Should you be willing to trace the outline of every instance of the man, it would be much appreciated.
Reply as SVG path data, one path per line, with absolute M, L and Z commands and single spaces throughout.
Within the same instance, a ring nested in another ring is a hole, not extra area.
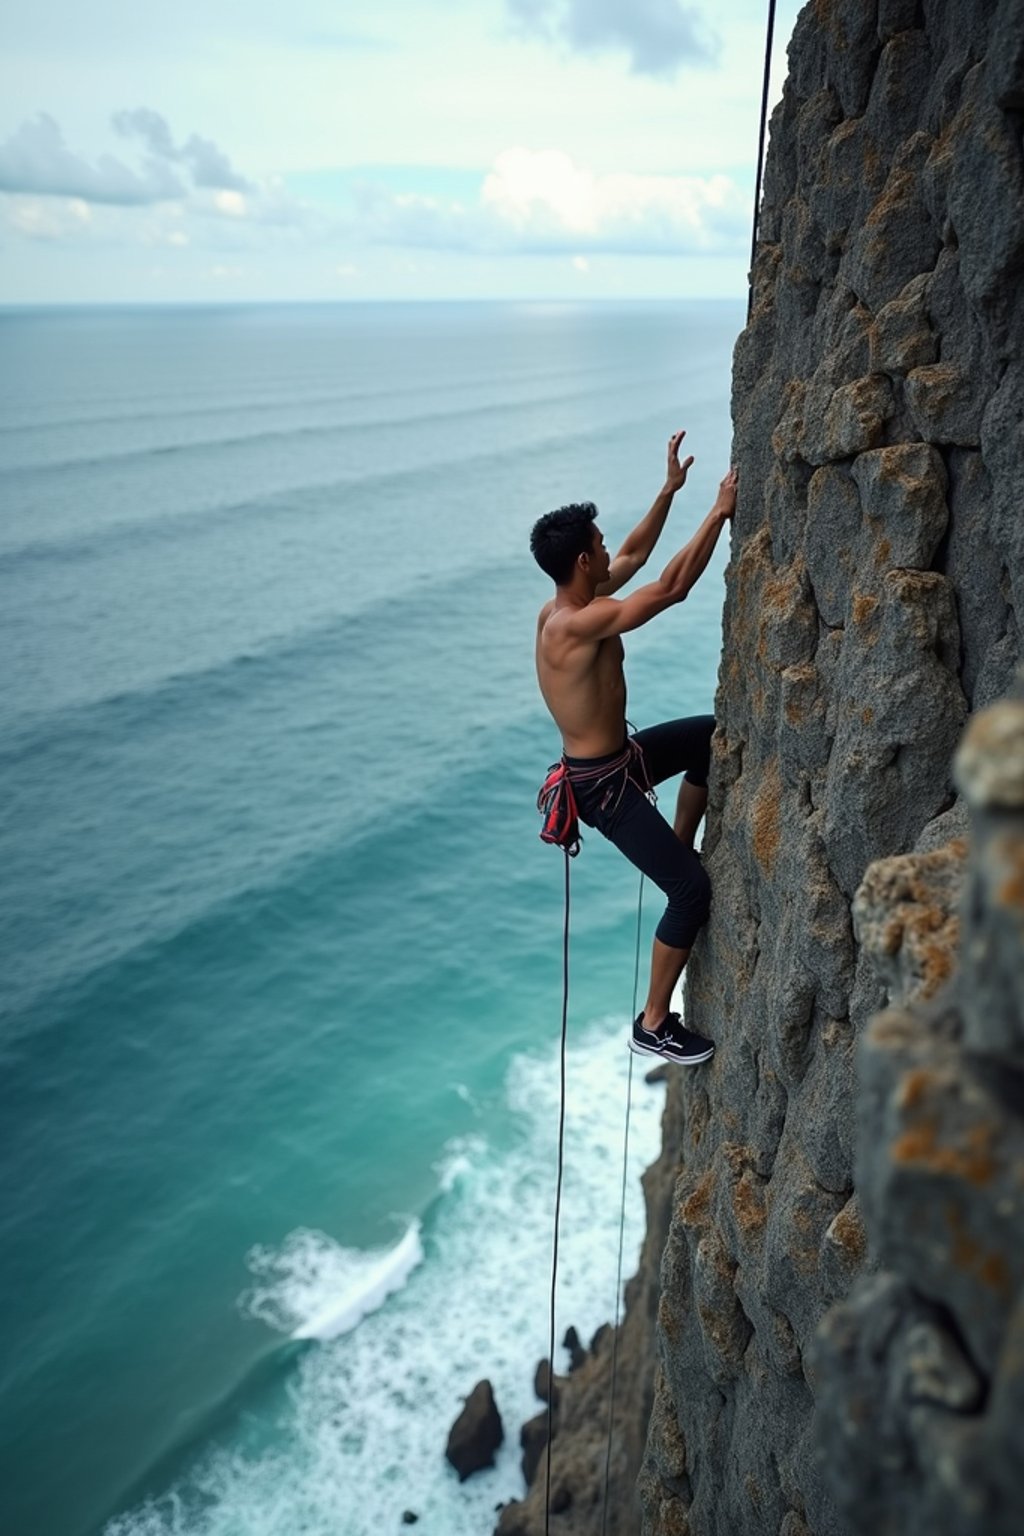
M 675 494 L 685 484 L 692 457 L 679 464 L 684 431 L 669 439 L 666 482 L 649 511 L 610 560 L 592 503 L 573 504 L 541 516 L 531 532 L 531 549 L 540 567 L 555 581 L 555 596 L 542 607 L 537 624 L 536 661 L 540 690 L 564 741 L 563 767 L 573 790 L 580 819 L 598 829 L 668 896 L 668 905 L 655 934 L 647 999 L 632 1029 L 631 1050 L 689 1066 L 711 1058 L 714 1043 L 684 1028 L 669 1004 L 695 938 L 708 915 L 711 884 L 692 845 L 706 806 L 713 715 L 680 719 L 627 736 L 623 636 L 684 599 L 707 566 L 721 531 L 736 511 L 737 475 L 732 469 L 722 481 L 714 505 L 694 537 L 669 561 L 659 578 L 622 600 L 612 597 L 647 561 L 662 531 Z M 651 787 L 684 771 L 672 829 L 647 797 Z

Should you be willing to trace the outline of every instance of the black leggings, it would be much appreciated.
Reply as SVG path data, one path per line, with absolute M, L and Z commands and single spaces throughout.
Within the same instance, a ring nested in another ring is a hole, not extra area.
M 668 904 L 655 932 L 659 940 L 672 948 L 689 949 L 710 911 L 710 882 L 697 855 L 678 839 L 667 821 L 645 796 L 640 764 L 626 765 L 605 777 L 589 778 L 590 771 L 621 758 L 621 750 L 604 758 L 564 758 L 572 779 L 574 768 L 589 773 L 585 782 L 572 781 L 580 820 L 596 828 L 668 896 Z M 642 751 L 647 784 L 654 786 L 682 772 L 695 786 L 706 786 L 715 718 L 709 715 L 678 719 L 639 732 L 632 739 Z

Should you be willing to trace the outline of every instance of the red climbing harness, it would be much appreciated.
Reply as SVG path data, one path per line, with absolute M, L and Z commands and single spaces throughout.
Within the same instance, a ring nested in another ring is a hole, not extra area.
M 574 857 L 579 853 L 581 843 L 576 802 L 567 766 L 563 760 L 552 765 L 538 794 L 537 807 L 543 818 L 540 836 L 544 842 L 562 847 L 567 854 Z
M 656 798 L 648 777 L 643 750 L 632 736 L 617 757 L 599 759 L 592 768 L 570 767 L 564 757 L 550 767 L 537 799 L 537 807 L 543 818 L 540 839 L 561 848 L 575 858 L 581 846 L 578 811 L 573 784 L 590 786 L 620 777 L 617 795 L 613 786 L 609 788 L 602 804 L 602 809 L 615 808 L 625 789 L 626 782 L 631 779 L 654 802 Z

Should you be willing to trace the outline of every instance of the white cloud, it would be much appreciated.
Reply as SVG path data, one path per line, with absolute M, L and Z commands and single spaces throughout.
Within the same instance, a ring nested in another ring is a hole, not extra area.
M 686 6 L 679 0 L 506 0 L 510 12 L 522 31 L 546 38 L 560 37 L 579 52 L 626 51 L 634 73 L 670 77 L 685 65 L 705 65 L 716 61 L 721 46 L 696 6 Z
M 28 239 L 47 241 L 65 241 L 88 233 L 93 223 L 92 211 L 87 203 L 79 199 L 56 202 L 50 198 L 40 199 L 18 196 L 10 199 L 5 210 L 8 227 Z
M 213 200 L 214 207 L 222 214 L 227 217 L 240 219 L 246 217 L 248 209 L 246 199 L 237 191 L 224 190 L 216 193 Z
M 229 158 L 210 140 L 193 133 L 180 147 L 176 145 L 168 123 L 159 113 L 146 108 L 116 113 L 111 121 L 120 137 L 141 140 L 145 150 L 140 166 L 133 168 L 112 155 L 102 154 L 94 163 L 68 149 L 58 122 L 46 112 L 24 123 L 0 148 L 0 192 L 76 198 L 92 204 L 138 207 L 182 199 L 187 189 L 175 167 L 186 168 L 196 189 L 213 189 L 232 198 L 252 189 L 250 183 L 233 170 Z
M 89 202 L 131 206 L 148 204 L 180 197 L 184 188 L 166 163 L 149 156 L 137 172 L 110 155 L 101 155 L 94 165 L 74 154 L 66 145 L 59 125 L 49 114 L 42 113 L 26 123 L 0 147 L 0 192 L 76 198 Z
M 514 148 L 500 153 L 483 181 L 477 203 L 471 206 L 421 195 L 398 194 L 367 184 L 357 189 L 357 217 L 346 232 L 370 243 L 492 253 L 558 253 L 581 257 L 587 253 L 650 254 L 704 254 L 742 250 L 748 214 L 745 198 L 731 179 L 721 174 L 705 178 L 594 172 L 580 167 L 563 151 Z
M 124 138 L 136 137 L 143 140 L 151 156 L 187 166 L 197 187 L 246 191 L 250 185 L 247 180 L 233 169 L 227 155 L 212 141 L 194 133 L 179 147 L 175 142 L 169 125 L 163 115 L 145 107 L 116 112 L 111 120 L 117 133 Z

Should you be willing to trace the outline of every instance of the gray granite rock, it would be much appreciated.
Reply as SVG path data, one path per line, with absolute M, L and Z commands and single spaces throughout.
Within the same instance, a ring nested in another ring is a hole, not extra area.
M 1021 659 L 1019 615 L 1024 611 L 1024 0 L 842 0 L 804 7 L 789 48 L 790 73 L 773 120 L 750 324 L 736 346 L 733 409 L 741 494 L 727 582 L 705 858 L 715 891 L 714 913 L 688 964 L 690 1023 L 717 1041 L 714 1061 L 684 1079 L 681 1167 L 661 1269 L 660 1360 L 640 1491 L 644 1536 L 867 1536 L 867 1532 L 1004 1536 L 1024 1503 L 1024 702 L 999 704 Z

